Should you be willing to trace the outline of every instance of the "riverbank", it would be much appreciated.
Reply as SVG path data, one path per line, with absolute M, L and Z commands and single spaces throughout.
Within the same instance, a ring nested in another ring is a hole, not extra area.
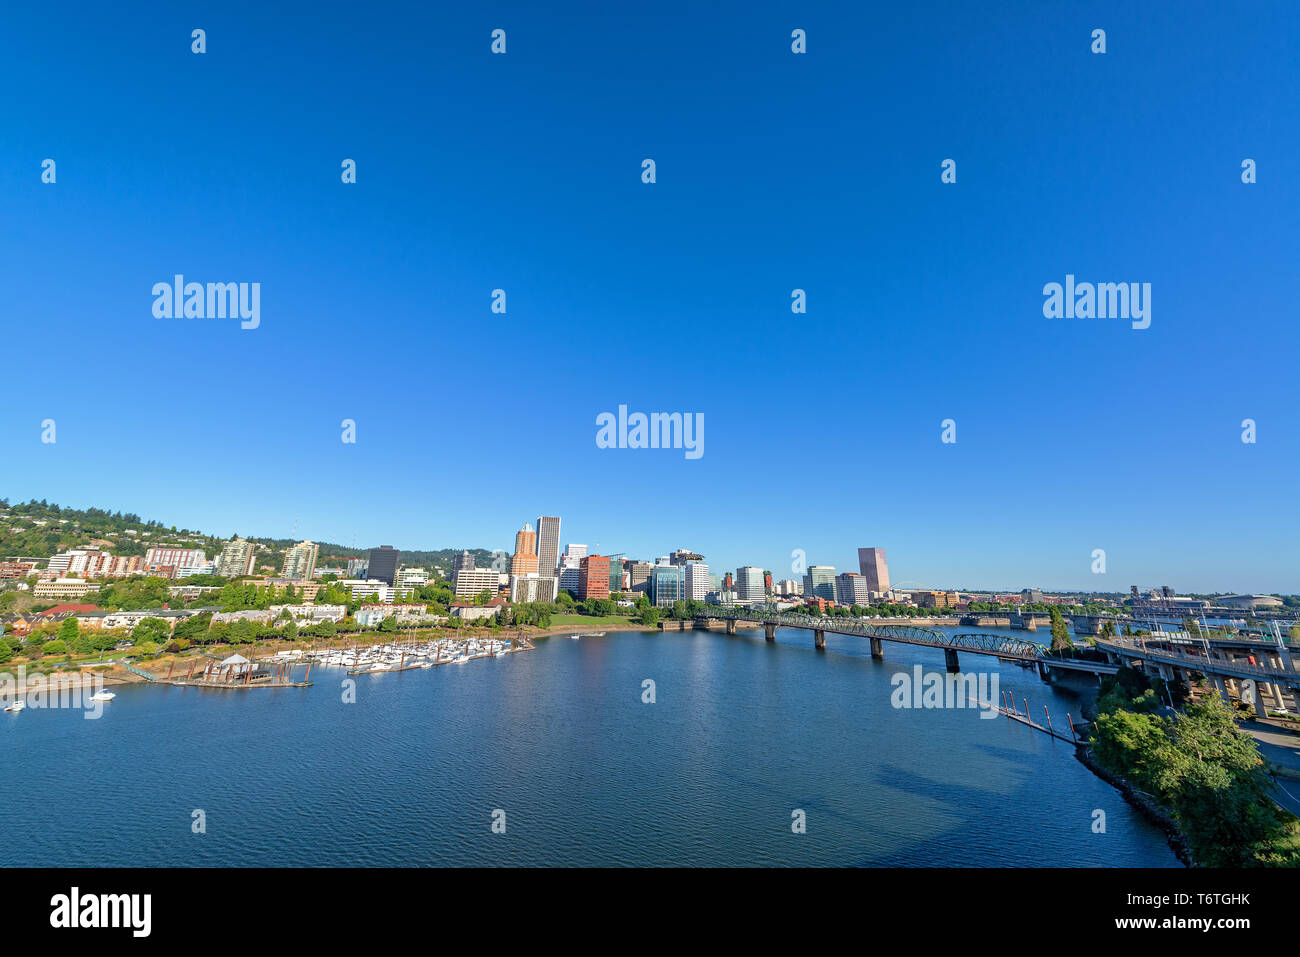
M 1077 759 L 1096 775 L 1119 790 L 1127 802 L 1145 818 L 1164 833 L 1173 852 L 1185 866 L 1191 868 L 1196 866 L 1190 845 L 1173 816 L 1154 797 L 1139 790 L 1125 778 L 1107 769 L 1098 762 L 1089 746 L 1080 746 L 1075 749 Z

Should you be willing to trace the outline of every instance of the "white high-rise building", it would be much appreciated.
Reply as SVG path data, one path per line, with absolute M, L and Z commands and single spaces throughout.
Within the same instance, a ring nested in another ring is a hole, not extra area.
M 743 566 L 737 569 L 735 587 L 738 603 L 745 604 L 762 604 L 766 602 L 766 593 L 764 571 L 761 567 L 753 566 Z
M 686 581 L 685 590 L 686 598 L 702 601 L 712 588 L 708 565 L 703 562 L 688 561 L 685 565 L 685 577 Z

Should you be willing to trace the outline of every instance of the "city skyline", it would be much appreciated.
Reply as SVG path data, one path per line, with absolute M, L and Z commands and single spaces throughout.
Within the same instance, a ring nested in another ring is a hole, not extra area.
M 719 577 L 751 566 L 771 573 L 774 582 L 792 579 L 803 583 L 810 569 L 830 569 L 829 578 L 818 579 L 835 591 L 834 578 L 844 573 L 862 574 L 870 591 L 882 590 L 872 587 L 871 565 L 878 561 L 880 579 L 891 583 L 889 587 L 898 591 L 927 588 L 983 592 L 1016 593 L 1029 588 L 1055 593 L 1100 593 L 1127 594 L 1134 586 L 1143 593 L 1168 587 L 1181 594 L 1300 594 L 1300 590 L 1251 586 L 1232 588 L 1218 586 L 1194 587 L 1181 583 L 1169 587 L 1170 576 L 1157 574 L 1149 580 L 1139 578 L 1120 584 L 1109 574 L 1098 574 L 1095 582 L 1073 587 L 1058 587 L 1035 579 L 1022 582 L 991 582 L 983 580 L 946 581 L 895 575 L 885 555 L 896 547 L 836 545 L 830 550 L 837 554 L 851 550 L 855 564 L 822 561 L 823 556 L 809 556 L 800 551 L 786 567 L 746 562 L 730 564 L 712 559 L 708 551 L 703 551 L 703 565 Z M 522 569 L 515 557 L 521 555 L 536 562 L 542 539 L 529 521 L 515 531 L 514 549 L 440 544 L 436 547 L 355 546 L 356 550 L 386 556 L 385 574 L 395 575 L 404 562 L 399 558 L 404 552 L 461 551 L 466 548 L 506 554 L 508 562 L 503 571 L 513 575 L 533 573 L 547 576 L 531 563 Z M 546 522 L 551 542 L 560 555 L 575 547 L 582 556 L 588 553 L 600 555 L 622 554 L 625 560 L 653 563 L 660 558 L 675 558 L 674 551 L 685 548 L 695 549 L 699 542 L 690 541 L 638 551 L 568 543 L 559 553 L 561 515 L 541 516 L 538 523 Z M 238 567 L 247 574 L 255 563 L 256 552 L 248 548 L 246 538 L 262 539 L 274 537 L 254 533 L 228 538 L 193 528 L 190 533 L 221 539 L 226 544 L 212 556 L 213 566 Z M 350 549 L 355 547 L 336 541 L 292 540 L 284 560 L 304 545 L 310 548 L 310 564 L 314 569 L 322 543 Z M 80 507 L 64 503 L 53 503 L 63 508 Z M 151 553 L 176 549 L 150 548 Z M 178 529 L 191 527 L 183 523 L 173 523 Z M 446 571 L 448 578 L 454 569 L 454 562 Z M 10 497 L 11 504 L 21 504 Z M 795 562 L 803 564 L 798 571 Z

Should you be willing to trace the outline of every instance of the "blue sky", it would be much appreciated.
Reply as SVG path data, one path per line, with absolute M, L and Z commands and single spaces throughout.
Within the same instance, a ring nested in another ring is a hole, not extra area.
M 0 79 L 6 92 L 0 148 L 0 247 L 6 398 L 0 417 L 0 495 L 106 507 L 208 531 L 414 547 L 511 547 L 514 529 L 542 513 L 564 517 L 563 538 L 643 557 L 691 546 L 719 570 L 751 562 L 788 576 L 792 553 L 852 570 L 858 545 L 886 546 L 895 580 L 947 586 L 1298 591 L 1296 288 L 1300 76 L 1294 58 L 1300 11 L 1293 3 L 1044 4 L 661 4 L 622 14 L 608 4 L 284 5 L 15 7 L 0 38 Z M 1082 280 L 1152 283 L 1152 327 L 1137 332 L 1120 320 L 1044 319 L 1042 287 L 1070 273 Z M 179 273 L 194 281 L 261 282 L 261 328 L 243 331 L 234 320 L 155 319 L 150 287 Z M 597 449 L 595 417 L 618 408 L 704 413 L 706 451 Z M 808 314 L 790 313 L 791 289 L 807 290 Z M 808 54 L 790 53 L 793 28 L 807 30 Z M 507 315 L 490 313 L 492 289 L 507 290 Z M 496 27 L 507 30 L 507 55 L 488 52 Z M 189 52 L 194 27 L 207 30 L 207 54 Z M 340 183 L 342 159 L 357 160 L 357 184 Z M 940 184 L 943 159 L 957 160 L 957 184 Z M 1107 53 L 1090 53 L 1092 29 L 1107 30 Z M 1106 549 L 1107 575 L 1090 573 L 1094 548 Z M 1256 419 L 1258 443 L 1242 444 L 1241 421 Z M 1258 162 L 1258 183 L 1240 182 L 1245 157 Z M 57 421 L 57 443 L 39 442 L 43 419 Z M 939 442 L 943 419 L 957 421 L 957 443 Z M 57 183 L 39 181 L 44 158 L 57 160 Z M 357 421 L 357 443 L 340 442 L 342 419 Z M 640 180 L 645 157 L 657 161 L 657 183 Z

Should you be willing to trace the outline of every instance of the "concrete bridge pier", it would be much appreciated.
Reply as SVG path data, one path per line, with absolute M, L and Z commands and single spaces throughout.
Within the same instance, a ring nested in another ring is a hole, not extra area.
M 944 649 L 946 670 L 950 673 L 958 673 L 960 669 L 957 651 L 951 648 Z
M 814 629 L 814 642 L 816 650 L 825 650 L 826 644 L 824 631 L 819 629 Z
M 870 647 L 871 657 L 876 660 L 883 660 L 883 641 L 878 637 L 870 637 Z
M 1230 707 L 1232 706 L 1232 699 L 1224 679 L 1218 676 L 1211 676 L 1210 680 L 1226 704 Z
M 736 631 L 736 623 L 735 619 L 727 619 L 725 624 L 726 634 L 731 635 L 735 635 Z
M 764 623 L 765 639 L 768 642 L 774 642 L 776 625 L 772 623 Z
M 686 630 L 686 620 L 682 618 L 679 622 L 679 631 L 683 631 Z

